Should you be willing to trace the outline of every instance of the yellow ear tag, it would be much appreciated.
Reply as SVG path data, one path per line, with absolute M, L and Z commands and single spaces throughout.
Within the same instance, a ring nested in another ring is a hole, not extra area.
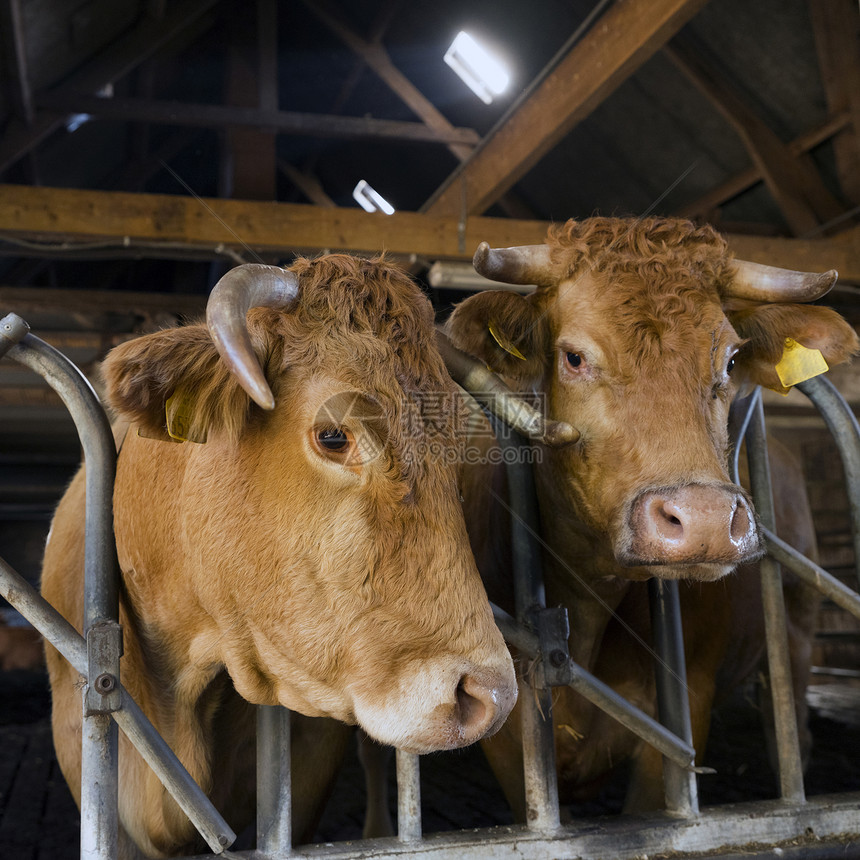
M 189 435 L 193 416 L 194 400 L 181 389 L 177 389 L 165 403 L 167 433 L 173 439 L 180 442 L 189 441 L 200 443 L 206 443 L 206 433 L 196 437 Z
M 821 352 L 817 349 L 807 348 L 790 338 L 786 338 L 783 355 L 775 369 L 783 386 L 787 388 L 826 372 L 829 368 Z
M 498 345 L 504 350 L 517 358 L 525 361 L 527 359 L 514 344 L 499 331 L 494 321 L 490 321 L 488 325 L 489 332 Z

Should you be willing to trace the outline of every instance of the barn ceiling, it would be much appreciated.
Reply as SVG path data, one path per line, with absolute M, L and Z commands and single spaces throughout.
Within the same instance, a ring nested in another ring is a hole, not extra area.
M 860 18 L 855 0 L 443 0 L 431 4 L 389 0 L 256 0 L 0 0 L 0 315 L 14 310 L 89 371 L 116 341 L 197 311 L 216 277 L 237 261 L 288 261 L 294 252 L 389 250 L 422 281 L 435 261 L 467 261 L 481 239 L 499 245 L 541 241 L 548 222 L 593 215 L 680 215 L 716 224 L 742 257 L 802 269 L 839 268 L 842 279 L 832 301 L 857 322 L 860 278 Z M 0 366 L 0 455 L 5 466 L 35 471 L 39 463 L 77 459 L 75 439 L 50 391 L 5 359 Z M 457 31 L 467 29 L 509 62 L 511 89 L 489 106 L 478 99 L 442 60 Z M 367 214 L 353 201 L 352 190 L 362 178 L 392 203 L 395 215 Z M 12 476 L 0 484 L 0 513 L 21 509 L 13 499 L 27 481 Z M 453 294 L 427 287 L 441 311 Z

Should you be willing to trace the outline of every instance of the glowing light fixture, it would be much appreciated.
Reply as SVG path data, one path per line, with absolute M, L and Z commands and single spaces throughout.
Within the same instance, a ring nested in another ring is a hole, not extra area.
M 491 104 L 494 98 L 504 92 L 508 85 L 510 77 L 503 64 L 493 56 L 470 35 L 464 31 L 460 31 L 444 56 L 445 61 L 485 104 Z
M 381 211 L 387 214 L 393 214 L 395 210 L 393 206 L 367 183 L 365 180 L 360 180 L 355 187 L 353 191 L 353 196 L 362 208 L 369 212 Z

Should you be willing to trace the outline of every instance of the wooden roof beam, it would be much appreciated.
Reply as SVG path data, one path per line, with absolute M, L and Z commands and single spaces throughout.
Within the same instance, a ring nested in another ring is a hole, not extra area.
M 430 259 L 469 260 L 481 240 L 498 247 L 543 242 L 549 223 L 502 218 L 468 217 L 461 226 L 459 219 L 401 211 L 389 216 L 353 208 L 328 208 L 296 204 L 216 199 L 199 200 L 180 196 L 0 185 L 0 234 L 56 242 L 68 241 L 81 242 L 111 241 L 132 256 L 138 241 L 156 250 L 161 242 L 211 248 L 213 258 L 227 248 L 241 249 L 250 258 L 254 252 L 285 256 L 295 252 L 312 253 L 335 249 L 361 253 L 415 254 Z M 808 271 L 823 271 L 836 267 L 842 280 L 860 284 L 860 226 L 833 237 L 810 240 L 728 236 L 729 244 L 741 259 Z
M 707 218 L 710 212 L 732 198 L 742 193 L 764 178 L 758 166 L 754 165 L 736 174 L 710 191 L 678 209 L 676 214 L 689 218 Z M 829 119 L 822 125 L 798 137 L 787 145 L 790 153 L 795 156 L 803 155 L 841 132 L 849 122 L 848 113 L 843 113 Z
M 708 99 L 738 133 L 794 235 L 799 236 L 814 232 L 822 224 L 839 217 L 845 210 L 826 188 L 811 161 L 796 157 L 778 137 L 755 113 L 715 64 L 704 59 L 702 48 L 688 39 L 677 38 L 663 49 L 668 57 Z
M 346 25 L 336 7 L 327 0 L 303 0 L 307 8 L 312 12 L 339 38 L 367 64 L 381 79 L 427 126 L 439 133 L 450 133 L 454 128 L 447 119 L 394 65 L 387 52 L 379 41 L 369 41 L 362 38 Z M 472 154 L 472 147 L 465 147 L 461 144 L 451 143 L 448 148 L 460 161 Z
M 440 131 L 417 122 L 375 119 L 364 117 L 337 116 L 226 105 L 206 104 L 126 98 L 100 98 L 89 96 L 44 94 L 37 97 L 37 103 L 49 110 L 67 113 L 86 113 L 97 118 L 168 125 L 217 128 L 240 127 L 263 129 L 291 135 L 349 139 L 386 139 L 448 144 L 453 140 L 471 147 L 479 141 L 475 130 L 455 127 Z
M 466 213 L 471 215 L 483 213 L 617 87 L 632 74 L 706 4 L 707 0 L 626 0 L 612 6 L 534 91 L 530 98 L 518 107 L 490 139 L 486 140 L 469 160 L 451 176 L 422 209 L 426 214 L 459 217 L 465 200 Z
M 181 0 L 162 21 L 157 21 L 145 16 L 133 31 L 115 41 L 109 48 L 87 63 L 54 91 L 59 94 L 83 93 L 92 94 L 107 84 L 120 79 L 160 50 L 177 35 L 194 24 L 215 5 L 216 0 Z M 37 110 L 30 125 L 17 118 L 9 122 L 0 140 L 0 174 L 37 146 L 66 121 L 69 113 L 52 110 Z
M 847 112 L 849 123 L 833 141 L 836 166 L 841 188 L 846 198 L 855 204 L 860 204 L 860 49 L 860 17 L 855 0 L 809 0 L 808 6 L 816 40 L 821 75 L 830 114 Z
M 330 208 L 335 207 L 335 203 L 325 191 L 322 185 L 316 177 L 305 170 L 301 170 L 283 159 L 279 159 L 277 163 L 279 169 L 300 192 L 314 205 Z

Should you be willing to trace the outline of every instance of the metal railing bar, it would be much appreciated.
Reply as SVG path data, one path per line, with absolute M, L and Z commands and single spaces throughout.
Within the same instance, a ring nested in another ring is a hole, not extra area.
M 530 830 L 550 831 L 560 827 L 560 816 L 554 746 L 551 690 L 537 685 L 532 690 L 526 681 L 520 683 L 521 728 L 523 756 L 526 820 Z M 530 461 L 526 458 L 515 457 L 507 461 L 508 494 L 511 511 L 511 534 L 515 600 L 517 621 L 526 627 L 534 621 L 533 614 L 545 608 L 545 594 L 543 581 L 541 551 L 535 536 L 540 533 L 536 495 Z M 521 452 L 529 445 L 517 434 L 510 430 L 496 433 L 500 445 L 503 449 Z
M 657 658 L 655 662 L 655 678 L 660 722 L 668 729 L 692 746 L 693 742 L 689 700 L 687 693 L 686 671 L 678 581 L 667 581 L 653 578 L 648 581 L 648 588 L 654 645 Z M 663 773 L 667 810 L 672 814 L 690 817 L 699 813 L 696 773 L 665 758 Z
M 61 353 L 32 334 L 27 334 L 7 352 L 9 357 L 39 374 L 60 397 L 74 421 L 82 446 L 86 464 L 84 598 L 84 636 L 103 622 L 116 622 L 118 617 L 118 566 L 113 535 L 112 501 L 116 459 L 115 447 L 109 423 L 96 394 L 79 369 Z M 111 860 L 116 855 L 118 834 L 117 790 L 118 782 L 118 742 L 116 725 L 109 719 L 107 703 L 102 708 L 93 686 L 99 670 L 93 665 L 83 669 L 87 684 L 83 692 L 85 702 L 82 731 L 81 816 L 81 856 L 95 860 Z M 106 664 L 118 671 L 121 641 L 117 638 L 100 650 L 102 670 Z M 17 317 L 11 313 L 3 321 Z M 114 704 L 118 697 L 112 694 Z
M 569 686 L 593 704 L 650 744 L 676 764 L 685 769 L 692 769 L 695 756 L 695 751 L 690 744 L 675 735 L 665 727 L 619 695 L 610 687 L 570 659 L 569 663 L 572 679 Z M 519 625 L 514 618 L 491 603 L 496 623 L 506 640 L 529 658 L 536 659 L 540 653 L 538 636 Z
M 807 558 L 767 528 L 762 528 L 766 543 L 768 554 L 809 584 L 813 586 L 834 603 L 856 617 L 860 619 L 860 595 L 831 574 Z
M 796 385 L 818 409 L 837 445 L 843 465 L 852 520 L 852 532 L 855 557 L 855 568 L 860 584 L 860 425 L 848 404 L 829 379 L 824 376 L 818 376 Z
M 112 717 L 174 798 L 213 850 L 218 853 L 235 840 L 236 836 L 126 690 L 120 687 L 122 699 L 121 709 L 113 713 Z M 86 642 L 79 632 L 19 574 L 0 557 L 0 595 L 10 602 L 69 662 L 84 677 L 88 664 Z
M 781 797 L 785 802 L 803 803 L 805 796 L 790 664 L 785 604 L 779 567 L 773 558 L 765 556 L 760 563 L 762 596 L 768 661 L 779 767 Z M 763 410 L 760 389 L 755 396 L 754 414 L 747 431 L 746 440 L 753 500 L 763 527 L 774 530 L 775 516 Z
M 396 775 L 398 795 L 398 839 L 402 842 L 416 842 L 422 839 L 421 798 L 420 781 L 420 760 L 418 755 L 396 749 Z
M 535 409 L 526 404 L 520 396 L 514 394 L 499 377 L 479 361 L 456 348 L 445 333 L 437 327 L 436 338 L 438 348 L 451 378 L 474 398 L 481 403 L 497 418 L 509 426 L 527 427 L 526 433 L 530 439 L 555 444 L 575 441 L 578 437 L 578 432 L 568 424 L 548 419 Z
M 292 837 L 291 814 L 291 771 L 290 764 L 291 722 L 290 711 L 284 707 L 260 705 L 257 710 L 257 736 L 256 753 L 257 775 L 257 850 L 261 855 L 283 857 L 290 855 Z

